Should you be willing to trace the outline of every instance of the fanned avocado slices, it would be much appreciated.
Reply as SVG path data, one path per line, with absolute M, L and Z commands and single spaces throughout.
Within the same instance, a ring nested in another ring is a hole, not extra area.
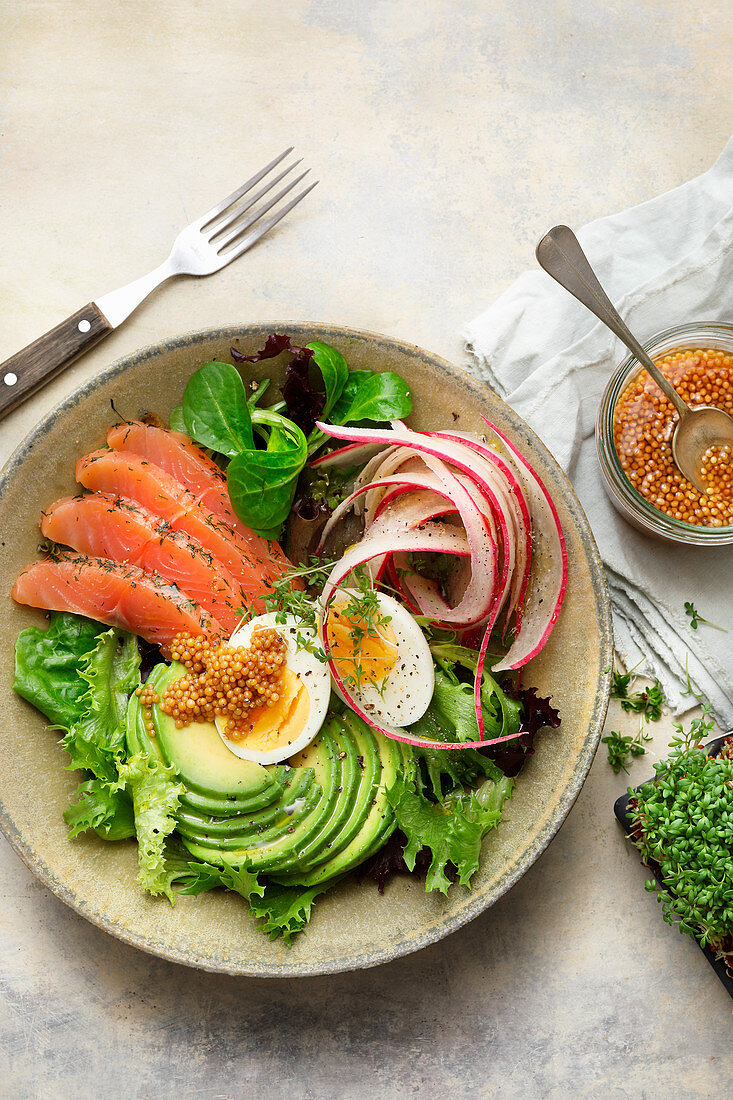
M 399 774 L 411 775 L 415 765 L 412 754 L 399 743 L 374 732 L 352 713 L 343 717 L 352 729 L 360 727 L 375 743 L 381 765 L 377 788 L 372 787 L 366 802 L 366 813 L 359 828 L 350 840 L 337 848 L 333 847 L 324 860 L 306 872 L 295 871 L 285 876 L 275 875 L 278 881 L 307 886 L 320 884 L 345 873 L 358 865 L 380 848 L 394 830 L 396 823 L 393 811 L 387 799 L 386 791 Z
M 221 866 L 234 866 L 265 874 L 284 885 L 317 886 L 343 875 L 376 851 L 396 827 L 394 815 L 385 793 L 398 774 L 410 775 L 415 766 L 412 753 L 398 743 L 380 735 L 350 711 L 331 715 L 314 742 L 285 765 L 263 766 L 242 760 L 227 750 L 213 723 L 194 723 L 181 729 L 155 705 L 152 709 L 155 737 L 149 735 L 138 699 L 133 696 L 128 713 L 127 741 L 131 755 L 143 749 L 175 767 L 185 787 L 177 813 L 178 829 L 184 844 L 195 859 Z M 183 671 L 182 666 L 156 668 L 150 685 L 159 693 Z

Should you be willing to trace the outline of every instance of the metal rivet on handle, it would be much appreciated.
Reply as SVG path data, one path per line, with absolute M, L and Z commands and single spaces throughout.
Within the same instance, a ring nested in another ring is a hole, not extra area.
M 86 319 L 82 319 L 78 324 L 78 330 L 82 333 L 86 333 L 90 331 L 91 327 L 91 322 Z
M 12 386 L 16 384 L 18 380 L 17 375 L 11 372 L 5 375 L 3 381 L 8 386 Z

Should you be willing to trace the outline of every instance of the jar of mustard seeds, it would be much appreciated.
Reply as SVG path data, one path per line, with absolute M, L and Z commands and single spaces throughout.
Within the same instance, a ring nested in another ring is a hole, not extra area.
M 678 413 L 634 356 L 628 356 L 614 373 L 602 397 L 596 424 L 596 441 L 604 485 L 613 505 L 632 525 L 643 532 L 678 544 L 716 546 L 733 543 L 733 454 L 728 447 L 711 447 L 704 458 L 702 474 L 709 490 L 701 494 L 683 476 L 672 459 L 671 437 L 678 418 Z M 717 406 L 733 416 L 733 325 L 722 322 L 694 322 L 666 330 L 645 343 L 644 348 L 688 404 Z

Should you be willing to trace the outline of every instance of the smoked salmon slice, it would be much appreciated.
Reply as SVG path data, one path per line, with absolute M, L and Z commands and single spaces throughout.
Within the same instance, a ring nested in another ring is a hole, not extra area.
M 88 489 L 127 499 L 156 515 L 172 529 L 185 532 L 227 569 L 240 584 L 247 598 L 247 606 L 258 612 L 264 609 L 262 598 L 272 587 L 271 582 L 283 573 L 285 559 L 281 562 L 268 557 L 264 560 L 254 552 L 254 548 L 224 520 L 199 503 L 195 495 L 161 467 L 131 452 L 101 450 L 80 458 L 76 466 L 76 479 Z
M 277 576 L 285 569 L 293 568 L 277 542 L 263 538 L 244 525 L 233 510 L 226 485 L 226 474 L 185 434 L 136 421 L 115 425 L 108 431 L 107 444 L 114 450 L 136 454 L 164 470 L 192 492 L 202 506 L 227 522 L 247 544 L 252 555 L 264 562 L 271 560 L 280 567 L 272 576 Z
M 176 530 L 131 502 L 102 493 L 92 493 L 87 495 L 65 498 L 54 503 L 42 514 L 41 529 L 46 538 L 86 555 L 136 565 L 148 573 L 157 573 L 187 596 L 195 600 L 232 633 L 242 620 L 239 609 L 245 606 L 246 595 L 229 571 L 183 531 Z
M 130 631 L 159 646 L 165 656 L 170 657 L 170 644 L 175 635 L 183 631 L 210 637 L 226 637 L 227 633 L 219 622 L 206 611 L 159 575 L 148 573 L 133 565 L 114 562 L 108 559 L 61 553 L 56 560 L 38 561 L 22 572 L 16 581 L 11 595 L 19 603 L 50 610 L 66 611 L 86 616 L 103 623 Z

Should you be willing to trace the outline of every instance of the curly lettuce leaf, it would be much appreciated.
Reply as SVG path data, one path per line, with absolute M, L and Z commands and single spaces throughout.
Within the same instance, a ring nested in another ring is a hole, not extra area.
M 179 846 L 168 844 L 165 862 L 169 884 L 181 895 L 196 896 L 219 886 L 236 892 L 249 902 L 250 914 L 263 922 L 262 930 L 272 939 L 282 938 L 287 946 L 291 946 L 292 937 L 302 930 L 310 919 L 314 899 L 335 884 L 335 879 L 311 888 L 296 886 L 286 886 L 271 882 L 261 883 L 257 874 L 244 867 L 225 867 L 194 860 Z
M 419 789 L 433 799 L 442 802 L 448 792 L 454 789 L 473 786 L 484 776 L 499 781 L 502 777 L 502 772 L 492 760 L 477 750 L 471 749 L 446 752 L 441 750 L 413 747 L 412 751 L 419 765 L 418 774 Z M 436 741 L 456 742 L 454 723 L 445 719 L 438 708 L 432 702 L 425 714 L 410 727 L 410 732 L 418 737 Z M 461 697 L 456 700 L 456 709 L 461 705 L 463 693 L 459 687 L 455 694 Z M 436 674 L 436 684 L 443 675 L 438 668 Z
M 261 927 L 271 940 L 281 937 L 287 946 L 291 946 L 292 937 L 303 929 L 310 919 L 314 899 L 331 887 L 339 880 L 333 879 L 313 887 L 306 888 L 298 885 L 288 886 L 268 882 L 260 897 L 250 897 L 250 912 L 252 916 L 263 921 Z
M 139 872 L 137 880 L 146 891 L 155 896 L 165 894 L 172 903 L 174 899 L 169 868 L 166 864 L 165 840 L 176 827 L 175 813 L 185 785 L 176 781 L 177 775 L 175 768 L 167 766 L 144 753 L 139 753 L 118 766 L 119 776 L 119 788 L 125 788 L 132 798 L 138 847 Z
M 71 756 L 69 769 L 82 769 L 92 772 L 95 777 L 111 782 L 117 781 L 117 763 L 124 754 L 126 712 L 129 698 L 140 683 L 140 656 L 135 635 L 112 628 L 100 635 L 95 648 L 87 653 L 79 662 L 78 675 L 86 690 L 79 700 L 80 714 L 69 726 L 61 742 Z
M 443 673 L 434 701 L 441 721 L 454 735 L 451 740 L 478 740 L 478 730 L 473 701 L 473 684 L 478 662 L 478 652 L 459 645 L 448 643 L 431 644 L 431 652 L 436 663 Z M 488 667 L 484 665 L 482 677 L 481 696 L 487 738 L 506 736 L 517 733 L 520 729 L 522 705 L 520 700 L 509 696 L 491 674 Z M 446 679 L 456 688 L 460 688 L 463 696 L 447 688 Z M 470 682 L 463 681 L 459 673 L 464 670 L 470 674 Z
M 79 719 L 83 710 L 83 700 L 88 691 L 88 684 L 79 676 L 82 663 L 95 648 L 102 628 L 99 624 L 83 617 L 63 612 L 53 612 L 47 629 L 32 627 L 22 630 L 16 641 L 14 690 L 39 710 L 53 724 L 66 729 Z
M 442 803 L 431 802 L 416 789 L 408 787 L 401 776 L 387 791 L 387 797 L 394 810 L 398 825 L 407 838 L 404 850 L 405 863 L 410 870 L 414 869 L 417 857 L 423 848 L 428 848 L 432 855 L 426 878 L 426 892 L 437 890 L 446 895 L 451 884 L 447 864 L 455 866 L 459 883 L 467 886 L 478 867 L 482 838 L 500 822 L 502 806 L 511 793 L 513 781 L 505 777 L 498 782 L 488 779 L 475 791 L 451 793 Z
M 103 839 L 114 841 L 136 836 L 132 801 L 126 793 L 107 781 L 100 779 L 93 779 L 80 783 L 76 793 L 78 800 L 70 804 L 64 812 L 64 818 L 69 827 L 69 837 L 73 838 L 92 828 Z

